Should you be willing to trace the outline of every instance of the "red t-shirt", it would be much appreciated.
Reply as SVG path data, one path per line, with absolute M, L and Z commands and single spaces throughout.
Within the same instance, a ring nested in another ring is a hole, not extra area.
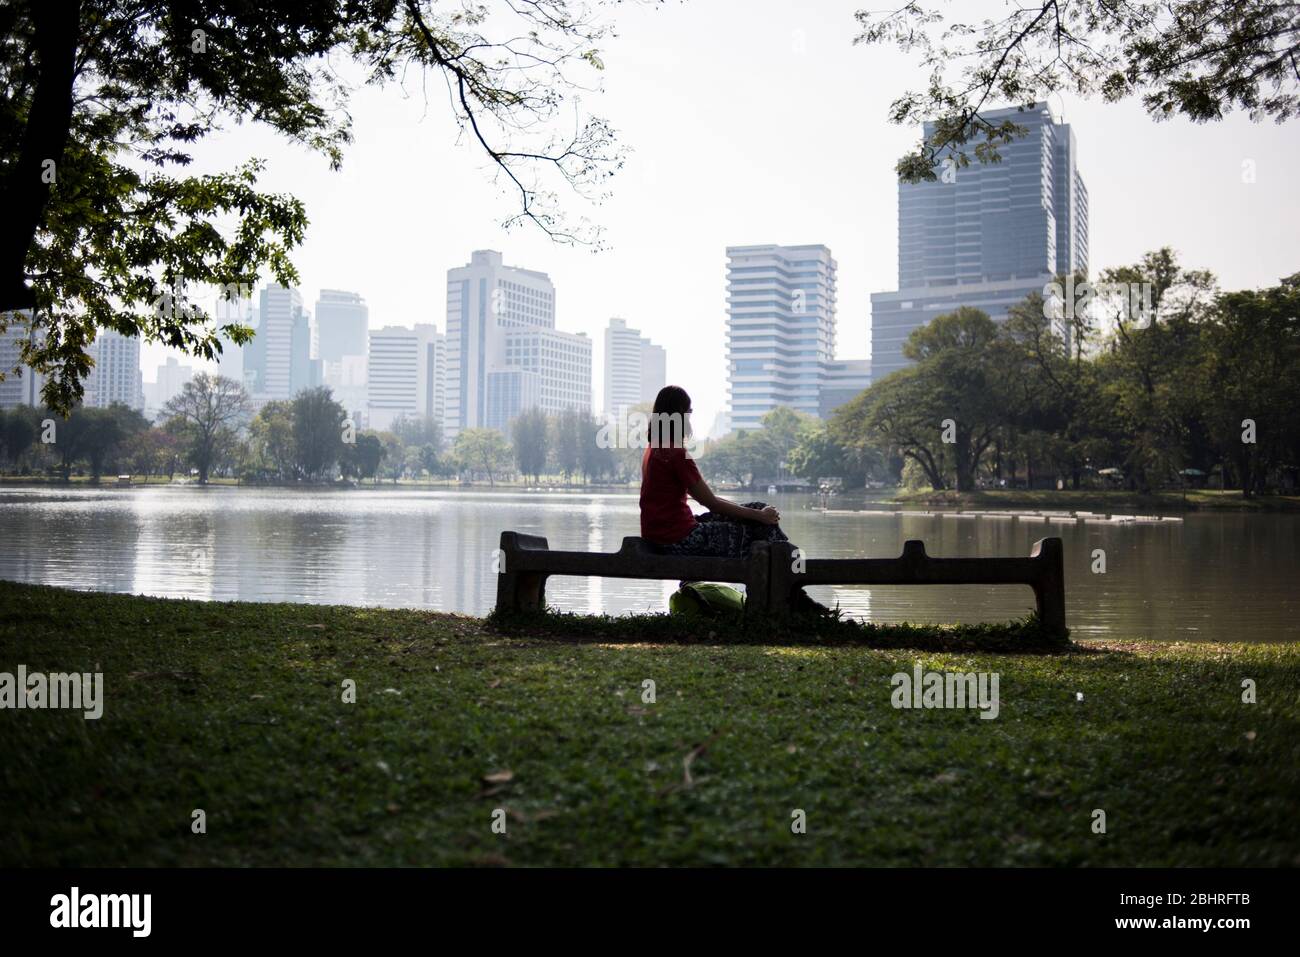
M 657 448 L 647 447 L 642 459 L 642 482 L 640 494 L 641 536 L 648 541 L 658 544 L 673 544 L 685 538 L 698 523 L 687 504 L 687 489 L 701 480 L 701 475 L 693 460 L 687 457 L 685 449 L 680 447 Z

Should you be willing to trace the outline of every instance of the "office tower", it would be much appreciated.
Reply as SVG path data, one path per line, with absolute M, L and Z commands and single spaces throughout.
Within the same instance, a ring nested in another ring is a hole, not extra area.
M 144 401 L 140 360 L 140 342 L 137 337 L 127 336 L 110 329 L 100 329 L 87 352 L 96 363 L 84 381 L 83 404 L 88 407 L 106 408 L 113 404 L 120 404 L 143 411 Z
M 6 328 L 0 332 L 0 375 L 4 376 L 0 384 L 0 408 L 9 408 L 21 405 L 39 406 L 44 405 L 40 393 L 44 383 L 44 376 L 22 363 L 22 347 L 31 337 L 30 312 L 5 313 Z
M 606 415 L 617 416 L 633 406 L 653 401 L 657 393 L 666 383 L 666 358 L 663 348 L 653 344 L 636 329 L 630 328 L 624 319 L 612 318 L 605 334 L 604 408 Z
M 501 252 L 486 250 L 473 251 L 469 264 L 448 270 L 447 292 L 445 428 L 448 438 L 454 438 L 460 429 L 485 426 L 488 416 L 490 373 L 505 367 L 505 330 L 523 328 L 555 328 L 555 290 L 547 274 L 504 265 Z
M 443 347 L 442 337 L 432 324 L 418 324 L 413 327 L 390 326 L 369 332 L 367 407 L 369 428 L 388 430 L 399 417 L 432 416 L 437 412 L 439 353 Z
M 968 305 L 982 310 L 998 321 L 1005 318 L 1009 309 L 1059 276 L 1088 269 L 1088 195 L 1076 162 L 1076 143 L 1071 127 L 1055 117 L 1045 103 L 1023 111 L 1014 108 L 995 110 L 981 115 L 994 123 L 1008 118 L 1027 129 L 1026 135 L 999 149 L 1001 162 L 960 167 L 942 160 L 937 181 L 898 185 L 899 289 L 872 295 L 872 358 L 874 374 L 878 379 L 909 364 L 901 349 L 911 332 L 940 315 Z M 926 137 L 932 133 L 932 123 L 925 124 Z
M 368 330 L 369 324 L 368 307 L 360 295 L 353 292 L 334 290 L 322 290 L 315 305 L 315 319 L 317 331 L 317 356 L 328 363 L 341 363 L 345 356 L 366 356 L 368 348 Z
M 823 368 L 823 376 L 819 402 L 819 416 L 823 419 L 828 419 L 836 409 L 853 399 L 872 384 L 872 363 L 870 359 L 857 359 L 853 360 L 834 360 L 825 364 Z
M 163 409 L 170 400 L 180 394 L 193 375 L 193 367 L 186 365 L 180 365 L 176 357 L 167 357 L 165 364 L 157 367 L 156 379 L 155 383 L 145 383 L 145 414 L 152 419 Z
M 312 362 L 310 316 L 304 308 L 300 292 L 272 283 L 263 288 L 260 295 L 256 336 L 244 349 L 244 365 L 245 383 L 258 402 L 291 398 L 304 389 L 320 383 L 321 369 Z
M 761 245 L 728 247 L 728 409 L 733 430 L 757 429 L 763 416 L 781 405 L 816 416 L 819 412 L 822 366 L 835 355 L 836 262 L 825 245 Z

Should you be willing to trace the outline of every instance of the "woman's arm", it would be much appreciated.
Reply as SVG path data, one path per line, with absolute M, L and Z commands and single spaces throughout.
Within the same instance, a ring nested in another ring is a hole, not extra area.
M 689 494 L 708 510 L 737 519 L 755 521 L 770 525 L 778 525 L 780 517 L 779 512 L 774 506 L 768 506 L 761 510 L 749 508 L 718 497 L 702 478 L 688 488 Z

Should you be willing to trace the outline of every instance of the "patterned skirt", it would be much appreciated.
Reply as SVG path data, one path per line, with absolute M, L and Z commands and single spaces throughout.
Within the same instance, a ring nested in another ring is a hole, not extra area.
M 668 545 L 656 545 L 656 550 L 665 554 L 714 557 L 740 558 L 748 555 L 753 541 L 771 542 L 788 541 L 787 537 L 778 525 L 769 525 L 754 521 L 740 520 L 711 512 L 706 512 L 696 517 L 699 524 L 681 541 Z M 745 507 L 760 510 L 767 505 L 762 502 L 746 503 Z

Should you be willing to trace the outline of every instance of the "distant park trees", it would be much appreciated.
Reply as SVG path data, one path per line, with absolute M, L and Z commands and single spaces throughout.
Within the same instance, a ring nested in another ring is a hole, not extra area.
M 167 403 L 163 413 L 183 447 L 187 458 L 197 470 L 200 484 L 206 484 L 213 466 L 223 454 L 231 451 L 238 442 L 238 432 L 244 425 L 250 409 L 249 398 L 242 385 L 227 378 L 200 372 L 185 384 L 180 394 Z
M 977 484 L 1056 482 L 1074 487 L 1105 470 L 1114 480 L 1139 491 L 1217 476 L 1217 484 L 1254 494 L 1267 488 L 1295 488 L 1300 467 L 1300 275 L 1263 290 L 1221 294 L 1208 272 L 1183 269 L 1170 249 L 1150 253 L 1133 266 L 1105 271 L 1099 285 L 1144 286 L 1152 308 L 1137 317 L 1101 299 L 1075 334 L 1093 343 L 1087 350 L 1058 336 L 1041 297 L 1033 296 L 996 325 L 978 310 L 960 308 L 915 331 L 904 348 L 914 364 L 880 380 L 836 413 L 827 428 L 837 443 L 912 461 L 930 487 L 968 489 Z
M 505 438 L 499 430 L 488 428 L 472 428 L 462 430 L 457 434 L 452 450 L 455 460 L 464 471 L 486 475 L 490 485 L 495 485 L 495 478 L 497 474 L 505 471 L 511 464 L 510 450 Z

